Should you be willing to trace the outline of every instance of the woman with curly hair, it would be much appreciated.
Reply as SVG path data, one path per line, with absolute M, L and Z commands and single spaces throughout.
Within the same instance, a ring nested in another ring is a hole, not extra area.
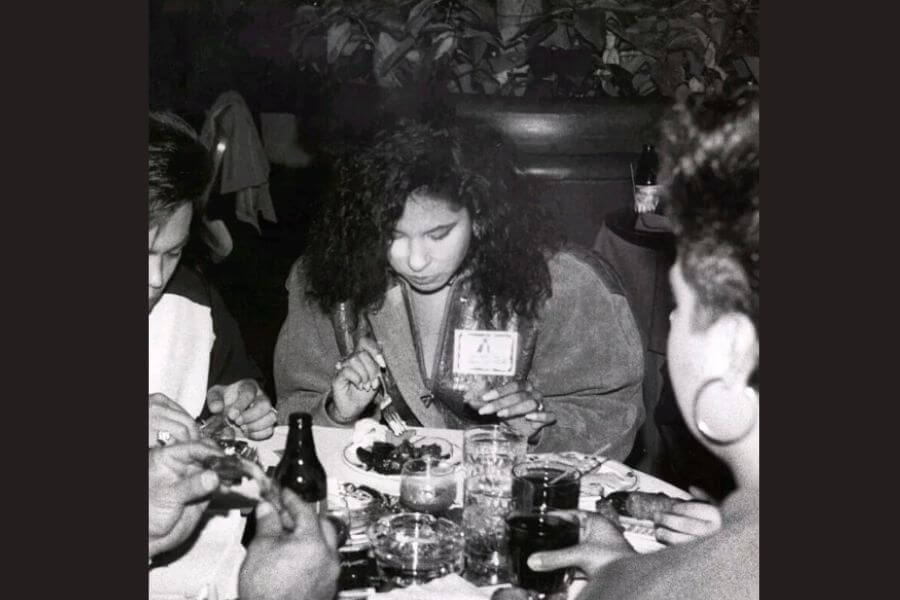
M 593 451 L 609 442 L 609 455 L 622 459 L 628 454 L 643 418 L 641 387 L 643 363 L 638 328 L 620 286 L 604 264 L 588 253 L 563 248 L 547 215 L 527 199 L 503 140 L 486 132 L 408 122 L 378 135 L 372 146 L 338 162 L 336 183 L 312 229 L 308 249 L 288 278 L 289 312 L 276 345 L 274 370 L 280 421 L 299 408 L 313 413 L 316 423 L 345 427 L 366 416 L 380 417 L 379 387 L 385 384 L 393 406 L 408 425 L 459 428 L 474 424 L 504 421 L 543 451 Z
M 578 599 L 728 598 L 735 599 L 759 597 L 759 443 L 760 439 L 759 354 L 759 101 L 756 93 L 744 93 L 732 98 L 704 99 L 694 107 L 678 106 L 663 125 L 662 157 L 679 255 L 669 275 L 676 302 L 668 343 L 668 366 L 679 408 L 692 434 L 727 464 L 737 482 L 737 489 L 723 502 L 719 516 L 704 525 L 688 512 L 662 515 L 657 526 L 657 539 L 682 544 L 651 554 L 637 555 L 616 527 L 598 515 L 584 514 L 582 543 L 564 550 L 532 554 L 528 566 L 541 571 L 576 566 L 587 572 L 591 580 Z M 701 536 L 672 535 L 677 530 Z

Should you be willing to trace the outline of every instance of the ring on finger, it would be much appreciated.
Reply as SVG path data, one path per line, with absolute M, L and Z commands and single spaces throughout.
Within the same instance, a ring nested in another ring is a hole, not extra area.
M 157 433 L 157 440 L 160 444 L 164 446 L 169 444 L 172 440 L 172 435 L 169 431 L 165 430 L 159 430 Z
M 537 407 L 535 411 L 536 412 L 544 412 L 544 405 L 543 398 L 539 397 L 535 400 L 537 404 Z

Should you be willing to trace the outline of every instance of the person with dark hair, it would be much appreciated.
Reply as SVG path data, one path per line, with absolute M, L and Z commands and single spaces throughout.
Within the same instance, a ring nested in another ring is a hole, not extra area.
M 209 152 L 186 123 L 172 114 L 149 114 L 149 211 L 148 215 L 149 255 L 149 358 L 148 447 L 195 440 L 200 436 L 196 418 L 222 412 L 251 439 L 265 439 L 272 436 L 276 412 L 258 383 L 259 371 L 247 356 L 237 326 L 218 294 L 197 271 L 181 261 L 191 237 L 192 224 L 202 213 L 202 203 L 212 172 Z M 236 588 L 237 572 L 244 554 L 240 542 L 246 520 L 236 510 L 225 515 L 209 518 L 196 535 L 150 570 L 151 591 L 156 594 L 192 592 L 208 583 L 225 592 Z M 204 562 L 208 555 L 216 556 L 215 565 Z
M 759 101 L 756 92 L 743 92 L 731 98 L 708 98 L 690 106 L 680 105 L 664 120 L 662 149 L 664 177 L 679 253 L 669 275 L 676 302 L 668 343 L 668 366 L 678 405 L 694 437 L 729 466 L 738 487 L 721 505 L 721 529 L 652 554 L 637 555 L 616 527 L 598 515 L 584 514 L 582 543 L 567 549 L 533 554 L 528 560 L 531 569 L 546 571 L 575 565 L 588 573 L 590 581 L 578 598 L 644 598 L 756 598 L 759 594 L 759 443 L 760 439 L 759 360 L 759 314 Z M 656 537 L 667 530 L 695 531 L 704 527 L 691 514 L 664 516 Z
M 218 294 L 197 271 L 181 262 L 197 212 L 202 212 L 202 201 L 211 176 L 210 154 L 186 123 L 174 115 L 151 112 L 149 148 L 149 301 L 150 397 L 149 446 L 172 439 L 185 441 L 197 437 L 196 419 L 205 410 L 213 414 L 223 411 L 253 439 L 265 439 L 273 434 L 274 410 L 256 380 L 260 377 L 259 371 L 245 353 L 239 330 Z
M 274 368 L 280 423 L 296 409 L 313 412 L 315 423 L 345 427 L 366 416 L 380 416 L 383 400 L 375 400 L 379 388 L 386 385 L 392 408 L 410 426 L 461 428 L 478 423 L 503 422 L 527 437 L 533 450 L 592 452 L 609 443 L 608 455 L 622 460 L 629 452 L 644 416 L 641 395 L 643 361 L 638 330 L 619 283 L 605 263 L 589 253 L 563 246 L 548 215 L 528 197 L 523 181 L 517 177 L 507 143 L 491 132 L 407 121 L 378 134 L 372 146 L 338 160 L 333 187 L 311 229 L 307 253 L 297 261 L 288 279 L 289 311 L 276 344 Z

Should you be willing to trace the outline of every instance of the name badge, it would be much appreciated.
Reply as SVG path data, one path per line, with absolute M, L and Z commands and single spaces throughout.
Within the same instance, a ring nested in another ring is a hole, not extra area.
M 455 333 L 453 373 L 468 374 L 509 376 L 515 374 L 518 343 L 518 332 L 502 331 L 465 330 L 458 328 Z

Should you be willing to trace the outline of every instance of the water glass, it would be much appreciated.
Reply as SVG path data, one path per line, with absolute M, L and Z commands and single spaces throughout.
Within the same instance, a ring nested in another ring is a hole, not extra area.
M 468 427 L 464 434 L 463 461 L 465 473 L 464 488 L 463 528 L 465 535 L 466 578 L 477 585 L 493 585 L 506 582 L 509 576 L 507 538 L 505 519 L 512 507 L 512 470 L 514 465 L 525 457 L 527 442 L 525 437 L 514 432 L 504 425 Z

